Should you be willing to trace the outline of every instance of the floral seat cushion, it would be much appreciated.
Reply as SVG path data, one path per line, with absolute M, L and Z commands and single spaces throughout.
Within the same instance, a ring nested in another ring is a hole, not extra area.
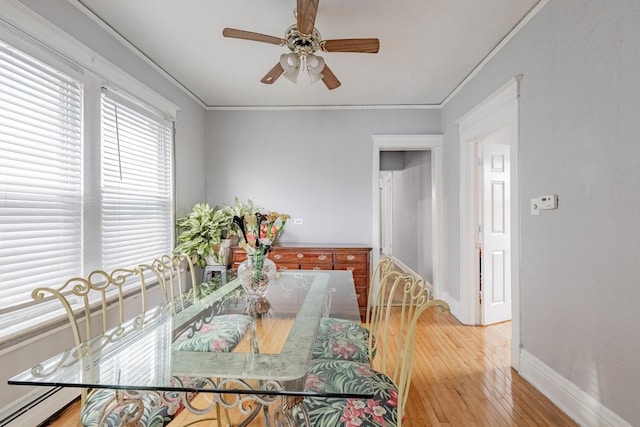
M 248 330 L 253 321 L 249 316 L 237 314 L 216 316 L 211 322 L 203 325 L 192 337 L 186 331 L 174 341 L 173 348 L 177 350 L 188 351 L 215 352 L 230 352 L 236 347 Z M 152 394 L 143 393 L 141 398 L 145 407 L 140 421 L 144 427 L 161 427 L 167 425 L 183 408 L 182 404 L 177 400 L 170 399 L 154 404 Z M 82 426 L 87 427 L 98 426 L 101 408 L 115 397 L 115 390 L 98 389 L 90 393 L 86 402 L 81 411 L 81 418 Z M 116 427 L 121 425 L 121 415 L 117 411 L 109 415 L 104 425 L 108 427 Z M 129 412 L 135 408 L 133 403 L 127 407 L 125 412 Z M 178 393 L 168 392 L 168 397 Z
M 321 320 L 317 338 L 315 342 L 312 357 L 314 359 L 329 359 L 348 360 L 368 364 L 371 362 L 368 354 L 369 345 L 370 331 L 354 321 L 336 318 L 323 318 Z
M 387 376 L 371 369 L 368 365 L 350 361 L 334 360 L 314 360 L 306 379 L 306 389 L 310 391 L 323 391 L 335 393 L 344 393 L 348 392 L 368 394 L 373 392 L 374 396 L 369 399 L 347 398 L 319 398 L 305 397 L 303 402 L 308 412 L 312 426 L 333 427 L 341 426 L 348 427 L 356 426 L 363 427 L 372 427 L 393 426 L 397 425 L 397 416 L 398 392 L 397 388 Z
M 150 394 L 142 394 L 141 398 L 144 407 L 140 422 L 143 427 L 161 427 L 165 426 L 183 409 L 183 405 L 177 399 L 173 401 L 163 401 L 159 404 L 154 404 L 154 397 Z M 97 427 L 101 424 L 99 419 L 102 408 L 114 398 L 115 394 L 115 390 L 103 389 L 98 389 L 90 393 L 86 403 L 82 408 L 80 416 L 81 425 L 84 427 Z M 108 416 L 103 425 L 106 427 L 118 427 L 122 425 L 121 414 L 119 410 L 115 410 Z M 132 403 L 125 407 L 125 413 L 132 413 L 136 406 Z
M 196 332 L 191 337 L 187 331 L 174 340 L 173 346 L 174 350 L 185 351 L 217 352 L 231 352 L 238 344 L 242 339 L 252 324 L 253 320 L 250 316 L 238 314 L 229 314 L 217 316 L 210 322 L 205 324 Z

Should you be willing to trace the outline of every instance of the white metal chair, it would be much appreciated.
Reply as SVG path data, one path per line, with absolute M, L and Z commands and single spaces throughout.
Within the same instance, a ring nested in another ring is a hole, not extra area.
M 387 285 L 402 273 L 395 266 L 391 257 L 382 257 L 375 267 L 369 287 L 368 304 L 366 315 L 366 326 L 354 321 L 329 317 L 322 319 L 312 355 L 312 359 L 324 359 L 347 360 L 370 364 L 375 355 L 375 335 L 372 339 L 371 331 L 375 328 L 374 322 L 379 318 L 372 318 L 373 308 L 385 304 L 385 298 L 389 285 Z
M 176 338 L 173 349 L 187 351 L 230 352 L 235 348 L 249 329 L 254 320 L 249 316 L 242 314 L 221 314 L 216 316 L 210 321 L 203 325 L 196 331 L 185 332 Z M 195 302 L 197 295 L 194 269 L 190 257 L 182 254 L 163 255 L 149 264 L 140 265 L 141 273 L 147 270 L 152 272 L 156 280 L 160 283 L 163 296 L 165 301 L 174 301 L 174 310 L 181 310 L 188 303 L 187 284 L 192 282 L 191 302 Z M 190 281 L 186 280 L 186 273 L 190 273 Z M 145 286 L 143 277 L 143 287 Z
M 427 282 L 412 275 L 404 274 L 397 276 L 391 283 L 385 303 L 373 307 L 370 320 L 376 340 L 370 346 L 371 350 L 377 350 L 378 353 L 374 362 L 375 370 L 370 365 L 347 360 L 321 359 L 313 361 L 307 377 L 307 389 L 315 391 L 323 390 L 335 393 L 356 392 L 366 394 L 373 391 L 374 397 L 370 399 L 315 398 L 304 398 L 304 404 L 312 424 L 327 427 L 350 425 L 358 425 L 364 427 L 401 426 L 405 415 L 404 411 L 410 387 L 415 351 L 415 342 L 419 317 L 429 307 L 435 306 L 445 313 L 450 309 L 444 301 L 432 299 Z M 402 293 L 402 300 L 397 307 L 393 297 L 396 290 Z M 398 329 L 390 329 L 395 325 L 399 325 Z
M 137 314 L 140 326 L 145 323 L 144 316 L 146 312 L 146 293 L 144 287 L 138 288 L 142 284 L 139 267 L 129 269 L 121 268 L 108 272 L 96 269 L 85 278 L 79 277 L 71 278 L 58 288 L 37 288 L 32 293 L 32 297 L 36 300 L 56 299 L 61 303 L 69 322 L 76 346 L 98 335 L 112 330 L 103 342 L 107 343 L 112 339 L 117 340 L 124 331 L 119 328 L 111 330 L 126 322 L 125 313 L 130 309 Z M 99 425 L 102 405 L 97 405 L 100 396 L 108 394 L 111 401 L 116 393 L 112 390 L 101 390 L 95 389 L 90 391 L 83 389 L 81 393 L 81 414 L 79 425 L 86 426 Z M 171 403 L 157 407 L 159 412 L 154 418 L 156 423 L 145 425 L 156 427 L 164 425 L 170 421 L 170 415 L 177 410 Z M 135 293 L 141 288 L 141 305 L 139 311 L 127 303 L 127 293 Z M 119 416 L 117 420 L 107 420 L 105 425 L 119 425 Z
M 31 295 L 36 300 L 56 299 L 60 302 L 69 321 L 75 344 L 79 345 L 93 337 L 118 327 L 127 321 L 125 313 L 133 313 L 134 325 L 143 326 L 148 309 L 148 298 L 152 284 L 158 283 L 163 301 L 174 301 L 174 310 L 182 309 L 187 302 L 185 292 L 189 286 L 196 288 L 194 268 L 189 258 L 179 254 L 163 256 L 148 264 L 143 264 L 129 269 L 121 268 L 108 272 L 101 270 L 92 271 L 86 278 L 79 277 L 68 279 L 60 288 L 36 288 Z M 97 389 L 89 391 L 83 389 L 81 393 L 81 412 L 79 425 L 86 427 L 101 425 L 115 427 L 123 423 L 121 416 L 140 417 L 139 425 L 146 427 L 160 427 L 169 423 L 181 407 L 179 402 L 158 401 L 151 395 L 142 393 L 138 401 L 119 402 L 115 390 Z M 180 337 L 177 345 L 192 351 L 231 351 L 250 327 L 251 317 L 240 315 L 231 319 L 215 319 L 218 324 L 206 330 L 202 329 L 188 336 Z M 125 412 L 112 411 L 106 419 L 102 410 L 106 405 L 117 406 Z M 139 309 L 127 299 L 128 293 L 140 295 Z M 223 328 L 225 322 L 233 322 L 233 328 Z M 115 339 L 121 332 L 119 328 L 111 334 Z M 193 299 L 197 293 L 193 291 Z

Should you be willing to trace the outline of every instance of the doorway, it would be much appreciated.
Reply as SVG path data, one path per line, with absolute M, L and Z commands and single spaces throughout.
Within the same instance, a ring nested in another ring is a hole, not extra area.
M 514 78 L 458 121 L 460 132 L 460 197 L 461 215 L 460 234 L 461 322 L 468 325 L 487 324 L 512 319 L 512 366 L 518 370 L 520 341 L 519 297 L 518 206 L 518 154 L 518 96 L 519 78 Z
M 478 200 L 477 213 L 478 234 L 476 244 L 479 261 L 477 276 L 479 293 L 478 319 L 481 326 L 512 320 L 511 275 L 511 253 L 510 196 L 510 138 L 509 125 L 505 124 L 483 136 L 477 144 L 478 159 L 476 176 L 478 183 L 476 200 Z
M 431 197 L 432 201 L 431 210 L 431 265 L 433 266 L 432 283 L 435 296 L 438 297 L 441 287 L 441 280 L 442 268 L 440 264 L 441 260 L 442 248 L 441 229 L 442 213 L 442 135 L 373 135 L 372 176 L 372 264 L 375 268 L 380 257 L 381 247 L 381 225 L 380 156 L 380 151 L 431 151 Z

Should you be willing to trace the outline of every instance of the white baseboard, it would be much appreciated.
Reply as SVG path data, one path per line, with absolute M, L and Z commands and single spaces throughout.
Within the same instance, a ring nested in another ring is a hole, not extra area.
M 29 405 L 43 395 L 42 390 L 36 390 L 23 396 L 4 408 L 0 408 L 0 427 L 15 427 L 36 426 L 48 419 L 57 412 L 79 396 L 80 391 L 76 388 L 63 388 L 53 394 L 47 398 L 31 407 Z M 22 408 L 26 408 L 25 412 L 19 415 L 15 413 Z M 7 418 L 14 414 L 18 415 L 9 421 Z
M 445 291 L 442 291 L 434 297 L 445 301 L 449 305 L 450 309 L 450 314 L 460 321 L 462 313 L 461 314 L 460 302 L 452 297 Z
M 604 405 L 525 350 L 521 350 L 520 359 L 520 368 L 519 372 L 524 378 L 581 426 L 596 427 L 631 427 L 631 425 Z

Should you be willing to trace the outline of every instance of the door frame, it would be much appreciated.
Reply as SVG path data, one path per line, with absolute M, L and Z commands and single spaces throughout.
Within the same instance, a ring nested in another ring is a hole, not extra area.
M 432 284 L 435 298 L 439 298 L 442 287 L 441 279 L 443 270 L 442 264 L 443 256 L 442 230 L 443 194 L 442 171 L 443 134 L 430 134 L 428 135 L 372 135 L 372 209 L 373 213 L 372 226 L 372 269 L 376 266 L 379 260 L 380 246 L 380 193 L 379 189 L 380 169 L 380 151 L 431 151 L 432 209 L 432 257 L 433 273 Z
M 381 219 L 380 223 L 381 229 L 381 252 L 386 255 L 388 254 L 392 254 L 393 242 L 391 230 L 393 222 L 392 202 L 393 198 L 392 189 L 392 184 L 393 180 L 391 171 L 380 171 L 380 203 Z
M 477 251 L 475 247 L 477 239 L 477 220 L 478 210 L 477 187 L 478 183 L 477 170 L 477 157 L 476 144 L 487 134 L 506 123 L 512 127 L 510 151 L 511 172 L 510 177 L 511 217 L 511 290 L 512 318 L 511 359 L 513 368 L 519 369 L 521 341 L 520 337 L 519 245 L 518 156 L 518 112 L 519 84 L 522 75 L 513 78 L 458 120 L 460 141 L 460 207 L 461 211 L 460 224 L 460 282 L 461 323 L 469 325 L 479 325 Z

